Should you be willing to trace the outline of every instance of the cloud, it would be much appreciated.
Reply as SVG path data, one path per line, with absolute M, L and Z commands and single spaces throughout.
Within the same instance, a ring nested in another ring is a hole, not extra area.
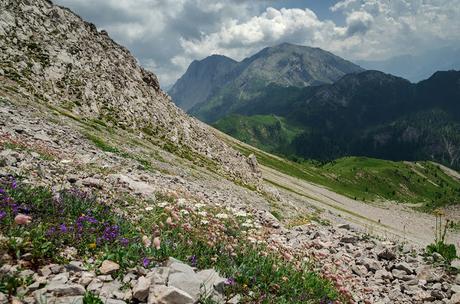
M 56 0 L 57 3 L 69 7 L 86 19 L 94 23 L 100 28 L 106 29 L 113 38 L 130 49 L 143 65 L 157 74 L 162 85 L 170 85 L 185 71 L 191 61 L 203 58 L 212 54 L 222 54 L 239 60 L 258 51 L 264 47 L 286 42 L 319 47 L 333 52 L 348 59 L 382 59 L 397 55 L 422 51 L 437 47 L 451 46 L 460 47 L 460 7 L 456 0 L 340 0 L 329 9 L 335 14 L 343 14 L 346 23 L 339 25 L 330 20 L 321 19 L 310 9 L 304 7 L 276 9 L 270 6 L 282 7 L 283 0 L 130 0 Z
M 347 30 L 346 32 L 348 36 L 351 36 L 357 34 L 363 34 L 367 32 L 369 30 L 373 23 L 374 19 L 372 15 L 364 11 L 354 11 L 347 16 L 346 21 L 347 26 Z

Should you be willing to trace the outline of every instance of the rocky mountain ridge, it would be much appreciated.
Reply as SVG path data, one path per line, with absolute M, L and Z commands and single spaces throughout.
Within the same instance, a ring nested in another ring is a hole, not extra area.
M 320 49 L 284 43 L 273 47 L 268 47 L 253 55 L 238 62 L 227 57 L 214 55 L 199 61 L 194 61 L 183 76 L 179 79 L 169 92 L 175 103 L 185 110 L 195 114 L 200 114 L 200 107 L 207 108 L 210 103 L 218 103 L 213 107 L 218 107 L 223 103 L 222 99 L 227 100 L 229 95 L 238 99 L 245 99 L 256 95 L 268 85 L 273 84 L 284 86 L 295 86 L 302 87 L 335 82 L 345 74 L 363 71 L 360 67 L 333 54 Z M 204 116 L 196 115 L 202 119 Z M 201 89 L 199 93 L 194 91 Z M 233 104 L 238 102 L 234 99 Z
M 172 103 L 170 98 L 160 90 L 157 78 L 154 74 L 140 67 L 128 50 L 114 42 L 105 31 L 98 32 L 94 25 L 86 22 L 69 10 L 56 6 L 45 0 L 22 1 L 8 0 L 1 3 L 0 24 L 0 76 L 13 82 L 9 84 L 3 83 L 3 89 L 9 89 L 10 94 L 27 94 L 43 103 L 62 108 L 84 119 L 100 121 L 105 124 L 131 130 L 134 136 L 162 138 L 164 142 L 178 150 L 185 149 L 202 156 L 216 164 L 223 173 L 249 184 L 257 184 L 257 173 L 251 171 L 251 167 L 243 157 L 217 139 L 204 124 L 188 117 Z

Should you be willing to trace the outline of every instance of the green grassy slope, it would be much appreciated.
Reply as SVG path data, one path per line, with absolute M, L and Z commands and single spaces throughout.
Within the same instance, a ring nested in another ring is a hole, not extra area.
M 354 199 L 366 201 L 393 201 L 398 203 L 419 204 L 426 211 L 446 205 L 460 203 L 460 181 L 445 174 L 437 165 L 430 162 L 418 162 L 414 163 L 389 161 L 363 157 L 347 157 L 323 164 L 309 161 L 298 163 L 283 159 L 246 145 L 234 144 L 235 148 L 247 155 L 254 152 L 260 164 L 272 168 L 289 175 L 327 187 L 333 191 Z
M 214 124 L 215 127 L 231 136 L 258 148 L 271 152 L 277 151 L 278 152 L 282 151 L 286 154 L 289 154 L 289 146 L 293 139 L 302 132 L 302 129 L 288 124 L 284 118 L 273 115 L 256 115 L 252 116 L 230 115 L 218 121 Z

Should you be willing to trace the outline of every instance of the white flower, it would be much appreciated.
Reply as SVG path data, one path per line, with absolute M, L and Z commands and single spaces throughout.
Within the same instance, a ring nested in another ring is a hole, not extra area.
M 202 211 L 198 212 L 198 216 L 199 215 L 203 217 L 206 217 L 208 213 L 205 211 Z
M 245 211 L 241 210 L 239 211 L 238 211 L 234 214 L 238 217 L 247 217 L 247 213 Z
M 189 213 L 187 210 L 183 209 L 179 211 L 181 212 L 180 213 L 183 215 L 188 215 Z
M 246 222 L 242 224 L 243 227 L 250 228 L 254 226 L 250 223 L 249 223 Z
M 186 205 L 186 199 L 182 198 L 179 198 L 177 202 L 177 203 L 179 206 L 183 206 Z
M 218 214 L 214 217 L 221 219 L 228 219 L 228 215 L 223 213 L 220 213 Z
M 163 203 L 159 203 L 158 206 L 162 208 L 166 207 L 168 204 L 167 202 L 161 202 Z
M 201 224 L 206 225 L 210 222 L 206 220 L 201 220 Z
M 198 209 L 200 209 L 204 207 L 205 205 L 206 207 L 206 205 L 202 203 L 197 203 L 199 204 L 195 204 L 195 208 Z
M 149 206 L 145 208 L 146 211 L 150 211 L 154 209 L 153 207 Z

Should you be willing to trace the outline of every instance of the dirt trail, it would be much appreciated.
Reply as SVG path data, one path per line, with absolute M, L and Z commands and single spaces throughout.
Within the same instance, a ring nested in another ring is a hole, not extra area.
M 420 246 L 425 246 L 433 241 L 434 233 L 435 220 L 433 216 L 428 214 L 419 212 L 403 205 L 389 202 L 385 203 L 373 204 L 357 201 L 351 199 L 320 186 L 308 182 L 279 172 L 265 166 L 261 166 L 265 181 L 275 187 L 280 191 L 288 195 L 298 204 L 308 203 L 318 208 L 328 211 L 323 214 L 328 218 L 334 220 L 342 219 L 351 223 L 366 232 L 380 236 L 392 240 L 396 239 L 405 240 Z M 449 236 L 449 241 L 457 243 L 459 239 L 460 233 L 451 233 Z

